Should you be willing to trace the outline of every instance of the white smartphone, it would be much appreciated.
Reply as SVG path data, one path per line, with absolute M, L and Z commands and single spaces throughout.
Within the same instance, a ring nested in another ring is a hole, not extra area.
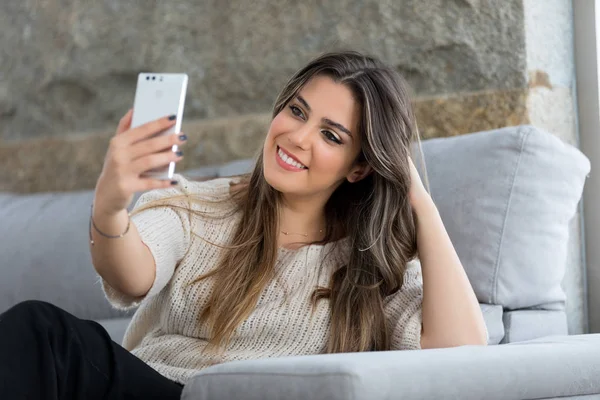
M 175 134 L 180 132 L 183 115 L 188 78 L 187 74 L 179 73 L 139 73 L 138 78 L 134 101 L 131 127 L 133 128 L 165 116 L 176 115 L 176 124 L 164 131 L 158 133 L 154 136 L 163 135 Z M 157 168 L 144 172 L 142 176 L 165 180 L 172 179 L 175 171 L 175 162 L 170 162 L 168 166 Z M 173 145 L 172 149 L 175 153 L 178 149 L 178 145 Z

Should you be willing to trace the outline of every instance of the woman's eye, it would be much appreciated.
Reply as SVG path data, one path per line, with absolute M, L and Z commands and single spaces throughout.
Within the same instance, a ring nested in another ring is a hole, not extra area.
M 297 107 L 293 105 L 289 106 L 289 107 L 294 115 L 295 115 L 299 117 L 303 118 L 304 116 L 301 110 Z
M 325 130 L 323 130 L 322 133 L 330 140 L 338 144 L 341 144 L 341 142 L 332 132 Z
M 331 132 L 327 130 L 322 130 L 324 131 L 321 131 L 327 139 L 337 144 L 342 144 L 342 142 Z M 294 115 L 303 119 L 304 119 L 304 115 L 301 109 L 298 107 L 294 105 L 290 105 L 289 107 L 293 115 Z

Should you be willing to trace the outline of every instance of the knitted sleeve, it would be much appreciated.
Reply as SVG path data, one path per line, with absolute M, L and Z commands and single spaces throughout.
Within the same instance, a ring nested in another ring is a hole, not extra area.
M 420 262 L 416 259 L 407 264 L 407 268 L 405 273 L 403 286 L 395 293 L 384 300 L 384 309 L 391 335 L 391 350 L 406 350 L 421 349 L 420 345 L 422 325 L 422 310 L 423 286 Z
M 179 174 L 173 178 L 179 181 L 178 186 L 172 188 L 152 190 L 145 193 L 139 198 L 134 207 L 132 213 L 147 204 L 156 200 L 165 200 L 167 204 L 141 211 L 131 217 L 131 223 L 135 225 L 143 242 L 149 249 L 154 259 L 156 266 L 156 274 L 154 282 L 147 294 L 139 297 L 129 296 L 112 287 L 100 276 L 100 280 L 105 296 L 112 306 L 117 309 L 126 310 L 137 307 L 144 299 L 149 298 L 157 294 L 167 285 L 174 273 L 176 266 L 185 255 L 190 244 L 190 219 L 187 211 L 168 206 L 172 204 L 188 208 L 187 200 L 183 199 L 167 199 L 185 193 L 182 189 L 187 189 L 189 182 Z

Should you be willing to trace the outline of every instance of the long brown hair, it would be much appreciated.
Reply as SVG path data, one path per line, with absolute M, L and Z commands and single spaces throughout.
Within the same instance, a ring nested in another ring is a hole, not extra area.
M 323 240 L 312 244 L 322 244 L 348 237 L 348 264 L 335 267 L 328 287 L 315 288 L 312 298 L 313 311 L 317 301 L 329 299 L 331 318 L 330 333 L 326 353 L 390 350 L 390 333 L 384 316 L 383 299 L 402 287 L 406 263 L 417 255 L 415 218 L 409 202 L 410 172 L 409 158 L 412 143 L 420 143 L 414 114 L 405 82 L 397 72 L 376 59 L 353 51 L 327 53 L 315 58 L 292 76 L 276 99 L 273 111 L 274 118 L 312 77 L 324 75 L 349 88 L 362 109 L 358 129 L 361 139 L 361 150 L 356 162 L 367 162 L 374 171 L 360 182 L 352 183 L 346 181 L 339 186 L 326 203 L 325 210 L 327 231 Z M 281 194 L 269 185 L 264 176 L 262 151 L 252 173 L 241 176 L 240 183 L 231 194 L 235 211 L 242 216 L 230 243 L 223 247 L 220 260 L 214 269 L 196 279 L 193 284 L 213 276 L 215 286 L 206 305 L 199 320 L 207 322 L 213 335 L 207 348 L 224 348 L 239 325 L 251 314 L 267 284 L 274 278 L 277 255 L 278 215 Z

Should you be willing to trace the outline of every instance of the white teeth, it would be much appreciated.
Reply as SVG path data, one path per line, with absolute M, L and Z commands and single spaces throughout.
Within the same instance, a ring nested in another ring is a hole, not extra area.
M 297 162 L 290 157 L 289 157 L 280 149 L 278 149 L 278 154 L 280 157 L 284 162 L 297 168 L 304 169 L 308 168 Z

